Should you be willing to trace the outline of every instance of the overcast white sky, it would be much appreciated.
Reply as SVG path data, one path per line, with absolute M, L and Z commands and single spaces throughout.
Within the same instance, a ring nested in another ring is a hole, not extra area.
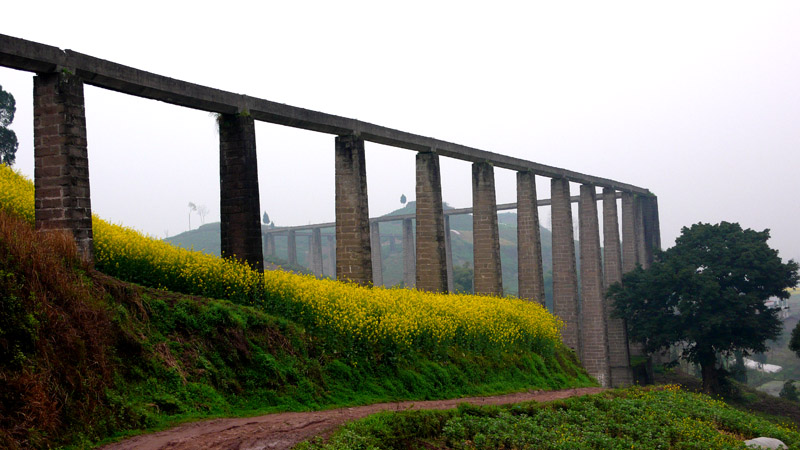
M 352 1 L 169 2 L 155 2 L 5 2 L 1 33 L 72 50 L 178 79 L 348 117 L 641 186 L 659 195 L 663 247 L 672 246 L 682 227 L 699 222 L 734 221 L 752 229 L 772 229 L 771 245 L 785 258 L 800 258 L 800 216 L 797 199 L 800 153 L 800 1 L 547 2 L 398 2 Z M 209 206 L 207 221 L 219 220 L 218 136 L 210 114 L 86 86 L 86 103 L 93 210 L 105 218 L 161 237 L 185 231 L 189 227 L 188 201 Z M 279 226 L 334 220 L 334 136 L 258 123 L 257 129 L 261 206 Z M 401 193 L 414 198 L 414 152 L 366 143 L 370 215 L 381 215 L 398 207 Z M 32 74 L 0 68 L 0 85 L 17 98 L 17 117 L 12 127 L 21 139 L 16 166 L 32 177 Z M 442 158 L 443 200 L 458 207 L 471 206 L 470 163 Z M 515 174 L 497 168 L 497 197 L 499 203 L 515 201 Z M 549 180 L 538 177 L 539 198 L 549 198 Z

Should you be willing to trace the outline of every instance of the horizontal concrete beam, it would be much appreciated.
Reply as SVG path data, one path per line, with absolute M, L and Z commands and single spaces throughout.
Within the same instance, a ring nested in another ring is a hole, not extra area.
M 249 113 L 256 120 L 335 135 L 356 134 L 368 141 L 416 151 L 432 151 L 444 156 L 472 162 L 487 162 L 497 167 L 518 171 L 530 171 L 538 175 L 553 178 L 565 178 L 573 182 L 611 188 L 622 191 L 650 196 L 649 190 L 628 184 L 563 169 L 436 139 L 376 125 L 361 121 L 220 90 L 155 74 L 76 52 L 0 34 L 0 66 L 39 73 L 56 71 L 64 69 L 79 75 L 87 84 L 145 98 L 153 99 L 181 106 L 224 114 Z
M 300 231 L 312 230 L 318 228 L 331 228 L 335 227 L 335 222 L 324 223 L 287 227 L 277 227 L 273 229 L 263 229 L 264 234 L 276 233 L 276 234 L 288 232 L 289 230 Z M 403 214 L 399 215 L 390 215 L 370 218 L 370 223 L 377 222 L 384 222 L 401 221 L 407 219 L 416 219 L 416 214 Z M 443 211 L 446 216 L 457 215 L 472 214 L 474 208 L 466 208 L 450 209 Z M 516 203 L 497 204 L 497 211 L 518 209 Z M 541 207 L 551 205 L 551 199 L 542 199 L 537 201 L 537 206 Z M 570 196 L 571 203 L 579 203 L 580 197 L 578 196 Z M 616 193 L 616 198 L 621 198 L 622 193 Z M 597 200 L 602 200 L 601 195 Z

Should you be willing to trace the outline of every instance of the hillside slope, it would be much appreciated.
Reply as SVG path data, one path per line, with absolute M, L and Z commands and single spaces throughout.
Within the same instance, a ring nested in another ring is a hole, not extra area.
M 29 181 L 0 164 L 0 448 L 43 448 L 68 444 L 81 446 L 107 437 L 201 417 L 243 415 L 282 410 L 301 410 L 405 399 L 430 399 L 595 385 L 574 357 L 559 341 L 560 322 L 535 303 L 503 298 L 422 293 L 415 290 L 372 288 L 275 271 L 262 274 L 236 262 L 173 247 L 126 228 L 94 218 L 95 268 L 82 262 L 70 237 L 33 231 L 33 186 Z M 204 299 L 200 294 L 232 300 Z
M 35 233 L 28 224 L 0 211 L 0 289 L 3 293 L 0 321 L 0 447 L 24 448 L 93 441 L 126 430 L 157 428 L 176 421 L 209 416 L 250 414 L 281 410 L 300 410 L 401 399 L 430 399 L 505 392 L 524 389 L 550 389 L 594 384 L 562 346 L 550 355 L 500 355 L 492 357 L 453 353 L 445 360 L 431 360 L 420 354 L 401 363 L 377 363 L 368 358 L 342 358 L 298 324 L 268 315 L 256 308 L 146 288 L 105 276 L 80 261 L 70 239 L 60 235 Z

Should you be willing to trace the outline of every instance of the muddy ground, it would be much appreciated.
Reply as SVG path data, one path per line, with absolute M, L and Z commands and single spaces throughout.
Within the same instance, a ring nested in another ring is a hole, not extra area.
M 161 432 L 137 436 L 102 448 L 106 450 L 209 449 L 237 449 L 241 450 L 270 449 L 289 449 L 298 443 L 316 436 L 329 434 L 340 425 L 378 412 L 425 409 L 451 409 L 462 403 L 478 405 L 498 405 L 531 401 L 545 402 L 574 396 L 598 393 L 603 388 L 580 388 L 555 391 L 535 391 L 497 396 L 461 398 L 448 400 L 395 402 L 320 411 L 279 413 L 247 418 L 218 419 L 189 423 Z

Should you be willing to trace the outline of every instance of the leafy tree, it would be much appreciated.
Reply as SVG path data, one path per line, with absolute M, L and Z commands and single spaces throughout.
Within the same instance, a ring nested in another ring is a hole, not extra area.
M 11 165 L 15 162 L 15 155 L 18 148 L 18 141 L 15 132 L 7 128 L 13 122 L 16 110 L 15 100 L 12 94 L 3 90 L 0 85 L 0 163 Z
M 405 194 L 401 194 L 400 200 L 401 204 L 405 205 L 407 201 Z
M 764 302 L 770 297 L 789 298 L 786 289 L 798 284 L 798 264 L 792 260 L 783 264 L 777 252 L 768 246 L 769 231 L 743 230 L 739 224 L 723 222 L 717 225 L 697 224 L 683 230 L 674 247 L 656 254 L 656 260 L 647 271 L 639 267 L 623 276 L 622 283 L 616 283 L 609 288 L 606 296 L 613 301 L 614 315 L 626 319 L 630 338 L 643 344 L 646 352 L 665 350 L 675 344 L 683 345 L 682 358 L 700 365 L 703 379 L 703 389 L 707 392 L 719 392 L 722 372 L 716 365 L 718 355 L 729 358 L 740 350 L 744 356 L 766 351 L 766 341 L 778 337 L 782 327 L 776 311 L 767 307 Z
M 779 393 L 779 397 L 787 399 L 793 401 L 800 401 L 800 397 L 798 394 L 797 388 L 794 385 L 794 380 L 787 380 L 784 384 L 782 389 Z
M 795 352 L 798 357 L 800 357 L 800 323 L 799 322 L 792 331 L 791 336 L 788 347 L 791 350 Z
M 262 218 L 262 222 L 266 225 L 267 225 L 271 222 L 270 221 L 269 217 L 266 211 L 264 211 Z

